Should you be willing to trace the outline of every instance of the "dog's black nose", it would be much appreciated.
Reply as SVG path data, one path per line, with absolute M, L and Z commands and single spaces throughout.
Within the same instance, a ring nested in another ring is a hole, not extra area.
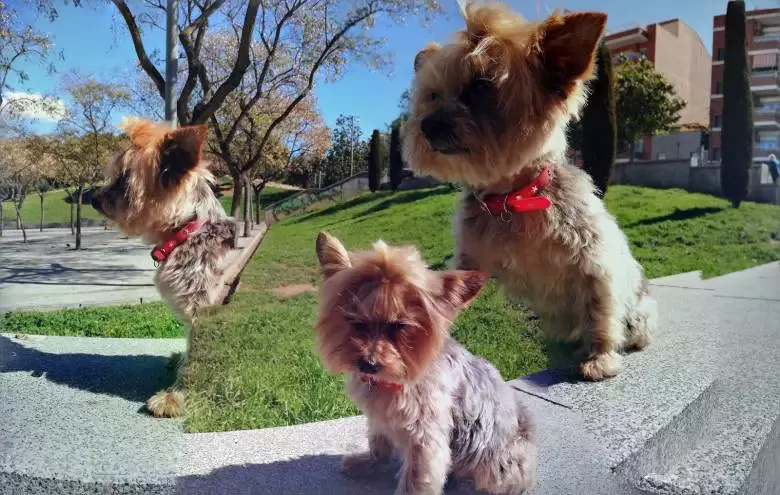
M 367 374 L 375 374 L 381 369 L 381 365 L 380 365 L 371 359 L 360 359 L 358 363 L 358 368 L 360 372 Z
M 94 195 L 93 195 L 91 199 L 91 204 L 93 208 L 99 212 L 102 212 L 101 205 L 101 204 L 98 198 Z
M 445 120 L 439 115 L 434 114 L 423 119 L 420 125 L 421 126 L 421 130 L 427 139 L 433 144 L 451 141 L 453 137 L 453 128 L 451 124 Z

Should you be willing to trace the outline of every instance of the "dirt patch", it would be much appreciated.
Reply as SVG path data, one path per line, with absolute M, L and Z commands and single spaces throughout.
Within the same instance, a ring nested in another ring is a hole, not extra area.
M 279 298 L 283 299 L 287 298 L 304 293 L 310 292 L 314 292 L 317 290 L 315 286 L 311 284 L 292 284 L 273 289 L 273 291 Z

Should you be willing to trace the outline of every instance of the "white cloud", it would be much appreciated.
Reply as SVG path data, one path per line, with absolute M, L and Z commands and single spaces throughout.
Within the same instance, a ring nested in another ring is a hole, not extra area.
M 65 116 L 65 105 L 63 101 L 59 99 L 51 97 L 47 97 L 39 93 L 32 93 L 7 91 L 4 97 L 4 102 L 3 107 L 0 112 L 9 114 L 20 118 L 50 122 L 55 122 L 61 119 Z

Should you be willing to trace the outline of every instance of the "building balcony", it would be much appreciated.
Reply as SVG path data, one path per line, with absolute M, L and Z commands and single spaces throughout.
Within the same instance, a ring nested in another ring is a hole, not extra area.
M 753 93 L 768 95 L 775 95 L 780 94 L 780 74 L 776 71 L 764 71 L 760 72 L 752 72 L 750 75 L 750 86 Z
M 768 140 L 755 142 L 753 150 L 753 156 L 754 160 L 766 160 L 770 154 L 774 154 L 778 157 L 780 157 L 780 139 L 770 139 Z
M 763 128 L 780 128 L 780 109 L 772 108 L 759 108 L 761 107 L 755 109 L 753 115 L 754 127 Z
M 780 34 L 768 34 L 764 35 L 758 35 L 754 37 L 752 42 L 750 46 L 750 50 L 780 49 Z

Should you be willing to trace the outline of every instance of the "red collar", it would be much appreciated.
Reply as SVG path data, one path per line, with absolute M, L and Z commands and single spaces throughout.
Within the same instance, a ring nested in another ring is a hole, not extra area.
M 157 244 L 151 252 L 151 256 L 156 263 L 160 263 L 166 260 L 171 253 L 180 245 L 187 241 L 190 235 L 199 229 L 207 221 L 198 219 L 187 224 L 178 231 L 170 238 L 166 241 Z
M 403 390 L 403 385 L 378 379 L 377 378 L 364 375 L 360 375 L 361 380 L 369 384 L 369 385 L 384 389 L 391 392 L 399 392 Z
M 539 192 L 550 185 L 553 177 L 553 169 L 549 166 L 545 166 L 537 177 L 529 184 L 520 189 L 504 194 L 487 195 L 482 200 L 483 205 L 489 212 L 492 216 L 499 217 L 506 213 L 514 211 L 519 213 L 542 210 L 551 206 L 551 201 L 548 197 L 539 196 Z

